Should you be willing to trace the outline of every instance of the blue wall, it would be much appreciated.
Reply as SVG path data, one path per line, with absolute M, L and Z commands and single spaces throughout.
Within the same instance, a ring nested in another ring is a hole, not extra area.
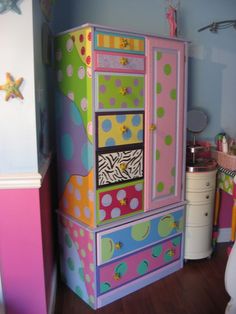
M 215 21 L 232 19 L 236 19 L 236 0 L 230 0 L 225 1 L 219 0 L 200 0 L 196 1 L 192 0 L 180 0 L 180 6 L 178 24 L 179 22 L 179 36 L 190 40 L 189 55 L 188 104 L 188 108 L 201 108 L 207 113 L 209 120 L 208 127 L 200 134 L 198 138 L 210 140 L 214 143 L 214 138 L 217 133 L 223 131 L 227 132 L 232 137 L 236 137 L 236 31 L 232 28 L 219 31 L 218 34 L 214 34 L 207 30 L 199 33 L 198 29 Z M 55 7 L 53 28 L 55 33 L 78 26 L 87 22 L 128 29 L 135 31 L 154 33 L 162 35 L 168 35 L 168 25 L 165 18 L 165 15 L 167 0 L 87 0 L 57 0 Z

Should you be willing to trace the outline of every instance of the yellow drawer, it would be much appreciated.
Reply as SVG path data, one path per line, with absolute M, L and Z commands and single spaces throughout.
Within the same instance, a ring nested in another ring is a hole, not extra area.
M 96 134 L 98 134 L 98 139 L 97 144 L 98 148 L 103 148 L 107 147 L 124 145 L 137 144 L 143 143 L 143 112 L 138 112 L 132 113 L 124 112 L 117 114 L 97 114 L 97 130 Z
M 129 53 L 131 53 L 144 54 L 145 50 L 145 39 L 144 37 L 136 36 L 124 33 L 120 33 L 106 32 L 97 30 L 96 32 L 95 30 L 95 40 L 94 45 L 96 50 L 122 51 Z

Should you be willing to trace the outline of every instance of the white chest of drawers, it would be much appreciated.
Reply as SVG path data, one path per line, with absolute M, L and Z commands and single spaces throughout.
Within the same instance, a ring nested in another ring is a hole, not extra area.
M 216 174 L 216 170 L 206 172 L 201 172 L 193 173 L 187 172 L 186 177 L 186 198 L 187 202 L 186 213 L 186 221 L 185 244 L 185 252 L 184 256 L 185 260 L 192 259 L 199 259 L 211 256 L 212 250 L 212 230 L 213 220 L 214 204 L 215 190 Z

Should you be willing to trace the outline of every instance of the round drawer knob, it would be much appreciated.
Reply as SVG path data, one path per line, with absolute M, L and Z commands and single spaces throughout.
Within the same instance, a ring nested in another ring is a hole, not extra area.
M 209 187 L 210 186 L 210 182 L 206 182 L 206 186 Z
M 150 127 L 150 131 L 155 131 L 156 129 L 156 125 L 155 124 L 151 124 Z
M 211 197 L 208 195 L 206 195 L 206 199 L 209 199 Z
M 128 128 L 124 125 L 122 125 L 121 128 L 121 132 L 123 133 L 127 132 Z
M 115 249 L 120 250 L 121 249 L 123 245 L 122 246 L 122 242 L 119 242 L 115 243 Z
M 208 213 L 205 213 L 206 218 L 208 215 Z
M 113 277 L 115 281 L 116 280 L 117 281 L 118 280 L 122 277 L 121 276 L 119 273 L 115 273 Z
M 126 199 L 124 198 L 125 199 L 120 199 L 119 201 L 121 205 L 122 206 L 126 205 Z
M 120 169 L 121 171 L 125 171 L 127 168 L 127 164 L 125 163 L 121 163 L 120 165 Z

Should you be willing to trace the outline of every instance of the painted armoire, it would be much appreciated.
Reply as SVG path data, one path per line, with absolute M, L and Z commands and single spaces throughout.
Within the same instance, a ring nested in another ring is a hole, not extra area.
M 60 251 L 60 265 L 62 278 L 73 291 L 94 309 L 101 307 L 176 271 L 183 266 L 183 236 L 185 212 L 184 192 L 185 104 L 186 74 L 186 58 L 187 42 L 176 38 L 166 38 L 87 24 L 57 35 L 55 39 L 55 57 L 57 81 L 56 102 L 58 175 L 60 203 L 58 213 L 58 228 Z

